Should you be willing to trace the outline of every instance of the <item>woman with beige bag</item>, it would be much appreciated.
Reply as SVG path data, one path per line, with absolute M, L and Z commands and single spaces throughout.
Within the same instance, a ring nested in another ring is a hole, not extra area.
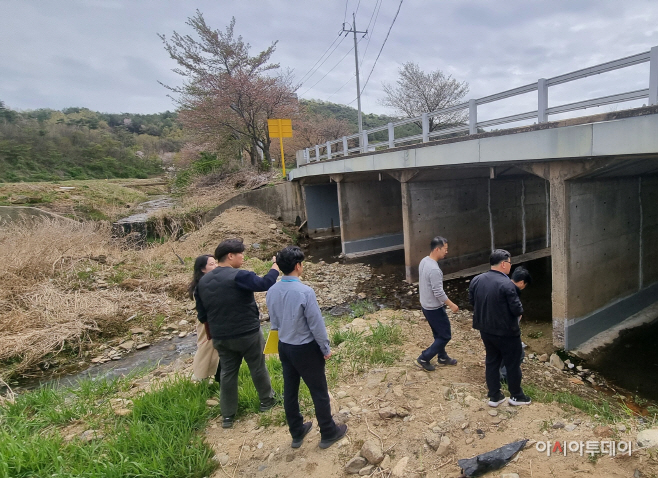
M 218 352 L 214 349 L 207 325 L 199 322 L 197 324 L 197 351 L 194 357 L 193 366 L 193 380 L 202 380 L 214 375 L 216 383 L 220 383 L 220 376 L 221 366 L 219 359 Z M 195 300 L 197 292 L 197 286 L 202 276 L 214 269 L 217 265 L 213 255 L 203 255 L 196 258 L 194 265 L 193 279 L 188 288 L 190 299 Z

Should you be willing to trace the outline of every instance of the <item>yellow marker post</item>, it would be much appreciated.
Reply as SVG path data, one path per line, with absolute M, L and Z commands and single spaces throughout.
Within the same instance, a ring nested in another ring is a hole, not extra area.
M 281 156 L 282 172 L 284 179 L 286 175 L 285 168 L 285 161 L 283 145 L 283 137 L 292 137 L 292 124 L 291 119 L 268 119 L 268 124 L 269 134 L 270 138 L 277 138 L 280 140 Z

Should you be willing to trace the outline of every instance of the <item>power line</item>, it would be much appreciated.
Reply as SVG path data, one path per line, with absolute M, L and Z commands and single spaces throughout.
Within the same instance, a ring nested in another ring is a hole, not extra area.
M 354 50 L 353 46 L 341 59 L 338 63 L 337 63 L 321 78 L 314 84 L 303 93 L 299 95 L 302 96 L 312 89 L 320 82 L 331 72 Z
M 382 0 L 377 0 L 377 2 L 374 9 L 373 8 L 373 13 L 366 29 L 368 31 L 373 20 L 374 15 L 374 22 L 372 30 L 369 37 L 361 59 L 361 65 L 363 64 L 370 42 L 373 36 L 379 13 L 382 4 Z M 375 14 L 376 11 L 376 16 Z
M 345 23 L 346 19 L 346 15 L 348 6 L 349 0 L 346 0 L 345 6 L 345 10 L 343 23 Z
M 311 68 L 300 80 L 300 86 L 314 74 L 331 55 L 340 44 L 340 42 L 334 49 L 317 68 L 315 68 L 329 50 L 336 42 L 341 36 L 342 32 L 339 32 L 338 35 L 331 44 L 320 57 Z M 341 43 L 344 39 L 344 36 L 341 40 Z
M 349 83 L 352 81 L 355 75 L 354 73 L 338 90 L 337 90 L 333 93 L 327 98 L 327 101 L 338 93 L 343 88 Z
M 372 68 L 364 85 L 361 90 L 362 94 L 372 74 L 385 45 L 389 36 L 393 26 L 399 14 L 403 0 L 401 0 L 397 11 L 385 38 L 385 39 L 376 58 Z M 356 100 L 352 100 L 349 104 L 353 103 Z

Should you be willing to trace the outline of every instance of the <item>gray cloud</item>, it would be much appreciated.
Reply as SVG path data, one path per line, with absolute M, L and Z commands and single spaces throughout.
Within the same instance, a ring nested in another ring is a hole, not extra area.
M 6 19 L 0 32 L 0 98 L 13 108 L 24 109 L 47 107 L 58 109 L 75 105 L 105 111 L 157 112 L 175 108 L 165 89 L 157 83 L 179 84 L 181 79 L 170 70 L 175 67 L 156 34 L 191 33 L 185 22 L 199 7 L 212 27 L 224 29 L 234 15 L 237 21 L 236 30 L 251 46 L 254 53 L 267 47 L 274 40 L 279 40 L 274 59 L 302 78 L 337 36 L 345 15 L 345 3 L 308 0 L 233 2 L 226 0 L 200 0 L 193 5 L 173 0 L 76 0 L 49 2 L 35 0 L 7 1 L 0 2 L 0 18 Z M 658 4 L 647 0 L 522 1 L 452 0 L 434 1 L 406 0 L 362 97 L 365 112 L 389 112 L 380 105 L 382 82 L 395 82 L 399 66 L 406 61 L 414 61 L 426 70 L 440 69 L 470 84 L 470 96 L 479 97 L 587 66 L 648 50 L 658 44 Z M 301 85 L 302 96 L 346 104 L 356 99 L 351 35 L 345 39 L 322 67 Z M 646 87 L 649 70 L 644 65 L 552 89 L 549 101 L 559 102 Z M 383 0 L 376 23 L 370 25 L 370 43 L 361 66 L 362 84 L 368 76 L 399 4 L 392 0 Z M 357 28 L 364 29 L 370 20 L 377 0 L 361 0 L 357 16 Z M 532 109 L 534 99 L 530 96 L 500 106 L 502 110 Z M 347 19 L 359 0 L 347 0 Z M 368 37 L 359 43 L 360 54 L 365 51 Z M 345 59 L 329 72 L 344 55 Z

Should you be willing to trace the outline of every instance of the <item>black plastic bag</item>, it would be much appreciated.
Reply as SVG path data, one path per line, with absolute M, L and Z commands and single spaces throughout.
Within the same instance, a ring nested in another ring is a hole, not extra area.
M 484 453 L 472 458 L 458 460 L 458 463 L 461 468 L 464 475 L 468 477 L 477 477 L 487 472 L 499 469 L 506 465 L 514 456 L 518 452 L 524 448 L 528 440 L 526 439 L 520 441 L 514 442 L 503 446 L 494 450 Z

